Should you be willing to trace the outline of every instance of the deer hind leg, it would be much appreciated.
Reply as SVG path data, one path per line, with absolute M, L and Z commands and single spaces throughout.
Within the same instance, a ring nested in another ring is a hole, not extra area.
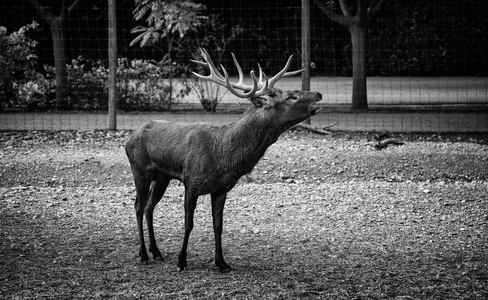
M 153 219 L 153 212 L 155 207 L 159 202 L 164 194 L 169 183 L 170 179 L 161 176 L 154 180 L 150 188 L 149 199 L 145 207 L 144 213 L 146 218 L 146 222 L 148 231 L 149 241 L 149 252 L 153 253 L 153 258 L 156 260 L 163 260 L 162 255 L 157 246 L 154 234 Z
M 143 224 L 144 210 L 145 209 L 149 192 L 150 182 L 146 179 L 145 175 L 140 173 L 133 169 L 133 173 L 136 190 L 136 199 L 134 205 L 136 213 L 136 217 L 139 237 L 140 241 L 140 246 L 139 255 L 142 263 L 147 265 L 149 258 L 146 250 L 144 238 Z

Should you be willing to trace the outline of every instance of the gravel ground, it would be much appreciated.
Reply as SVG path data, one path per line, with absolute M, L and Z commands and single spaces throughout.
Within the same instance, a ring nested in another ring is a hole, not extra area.
M 134 190 L 129 167 L 122 148 L 130 131 L 33 131 L 0 133 L 0 267 L 0 294 L 7 299 L 305 299 L 488 299 L 488 245 L 487 241 L 488 213 L 488 135 L 392 134 L 404 145 L 377 150 L 373 133 L 337 133 L 331 136 L 321 136 L 298 131 L 285 133 L 268 151 L 252 173 L 244 177 L 230 193 L 224 216 L 224 254 L 234 271 L 228 274 L 220 274 L 213 264 L 213 239 L 209 198 L 201 197 L 196 213 L 196 226 L 190 239 L 188 271 L 177 272 L 176 261 L 183 234 L 183 187 L 175 181 L 154 212 L 156 236 L 165 261 L 152 261 L 147 265 L 140 265 L 137 255 L 138 243 L 133 203 Z

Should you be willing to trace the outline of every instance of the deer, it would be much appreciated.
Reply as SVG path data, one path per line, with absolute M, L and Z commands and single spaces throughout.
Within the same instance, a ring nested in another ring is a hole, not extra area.
M 225 68 L 221 65 L 222 74 L 214 65 L 207 50 L 200 48 L 201 54 L 204 61 L 196 60 L 191 61 L 209 69 L 210 74 L 206 76 L 193 72 L 200 80 L 208 80 L 226 88 L 229 92 L 238 97 L 248 99 L 253 105 L 249 108 L 235 121 L 225 125 L 214 125 L 207 123 L 186 123 L 161 120 L 150 121 L 134 131 L 126 142 L 125 149 L 130 165 L 136 189 L 135 208 L 140 247 L 139 252 L 141 264 L 148 264 L 149 258 L 144 241 L 143 220 L 145 215 L 147 231 L 149 238 L 149 248 L 154 260 L 164 260 L 155 240 L 153 221 L 153 211 L 165 192 L 171 180 L 179 180 L 184 186 L 184 234 L 182 246 L 178 256 L 178 266 L 180 271 L 187 269 L 187 250 L 190 234 L 194 226 L 194 214 L 198 196 L 210 194 L 215 246 L 215 264 L 221 272 L 232 271 L 231 267 L 224 260 L 222 248 L 223 213 L 227 195 L 243 175 L 250 173 L 271 145 L 276 142 L 280 135 L 296 124 L 303 121 L 316 114 L 319 109 L 315 104 L 323 98 L 319 92 L 280 89 L 273 86 L 282 78 L 297 75 L 305 69 L 287 72 L 293 56 L 290 56 L 284 68 L 269 80 L 258 63 L 259 77 L 251 70 L 252 85 L 245 84 L 242 70 L 233 52 L 232 57 L 239 76 L 238 82 L 230 82 L 229 76 Z

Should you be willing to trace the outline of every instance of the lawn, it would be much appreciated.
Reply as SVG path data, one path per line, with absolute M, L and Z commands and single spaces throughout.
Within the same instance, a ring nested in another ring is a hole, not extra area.
M 200 197 L 195 216 L 195 228 L 190 238 L 187 271 L 178 272 L 177 257 L 183 236 L 183 186 L 174 181 L 155 210 L 155 232 L 164 260 L 141 265 L 138 256 L 138 239 L 133 203 L 135 195 L 129 166 L 122 148 L 130 131 L 33 131 L 0 133 L 0 202 L 0 299 L 380 299 L 488 299 L 488 135 L 394 134 L 405 144 L 380 150 L 373 147 L 375 137 L 369 133 L 337 133 L 331 136 L 322 136 L 301 132 L 287 132 L 271 147 L 252 173 L 244 177 L 230 193 L 224 214 L 223 248 L 226 261 L 234 268 L 231 273 L 221 274 L 213 263 L 214 246 L 209 197 Z

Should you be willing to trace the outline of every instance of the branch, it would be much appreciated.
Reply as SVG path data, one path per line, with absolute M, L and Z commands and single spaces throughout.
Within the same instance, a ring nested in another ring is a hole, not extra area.
M 352 15 L 350 10 L 345 0 L 339 0 L 341 9 L 343 13 L 346 17 L 351 17 Z
M 59 17 L 55 15 L 51 13 L 44 7 L 40 4 L 38 0 L 30 0 L 31 3 L 34 8 L 39 12 L 41 16 L 46 22 L 51 23 L 53 20 L 58 18 Z M 72 3 L 70 7 L 68 9 L 67 1 L 69 0 L 63 0 L 62 3 L 62 8 L 60 16 L 58 16 L 62 19 L 66 19 L 72 12 L 76 7 L 78 4 L 80 0 L 76 0 Z
M 358 8 L 356 16 L 357 18 L 361 18 L 362 16 L 366 16 L 368 11 L 368 0 L 358 0 L 357 2 Z
M 299 123 L 289 128 L 292 129 L 297 129 L 297 128 L 306 130 L 319 134 L 328 135 L 332 135 L 332 133 L 328 131 L 324 130 L 336 125 L 335 123 L 326 126 L 321 129 L 310 125 L 305 123 Z
M 377 17 L 377 16 L 386 2 L 388 2 L 385 0 L 374 0 L 371 4 L 368 10 L 368 16 L 369 18 L 373 18 Z
M 387 148 L 390 145 L 398 145 L 396 146 L 404 145 L 404 142 L 398 139 L 394 138 L 389 138 L 382 141 L 378 141 L 377 143 L 373 144 L 373 147 L 375 147 L 375 149 L 380 150 Z
M 79 1 L 80 0 L 75 0 L 68 8 L 68 1 L 70 0 L 63 0 L 62 3 L 62 8 L 61 13 L 59 17 L 63 20 L 66 20 L 76 7 L 78 5 Z
M 62 5 L 61 12 L 59 17 L 61 20 L 65 20 L 68 16 L 68 8 L 67 1 L 69 0 L 64 0 L 62 1 Z
M 320 8 L 325 15 L 335 22 L 341 25 L 348 27 L 350 27 L 352 23 L 352 18 L 346 15 L 341 15 L 335 12 L 330 8 L 326 7 L 322 1 L 320 0 L 313 0 L 314 4 Z M 342 4 L 341 2 L 341 6 L 342 8 Z
M 30 0 L 30 1 L 32 5 L 40 14 L 43 19 L 49 23 L 54 19 L 57 17 L 55 16 L 48 11 L 43 7 L 41 5 L 37 0 Z
M 68 15 L 70 15 L 76 8 L 79 2 L 79 0 L 75 0 L 72 4 L 68 9 Z

